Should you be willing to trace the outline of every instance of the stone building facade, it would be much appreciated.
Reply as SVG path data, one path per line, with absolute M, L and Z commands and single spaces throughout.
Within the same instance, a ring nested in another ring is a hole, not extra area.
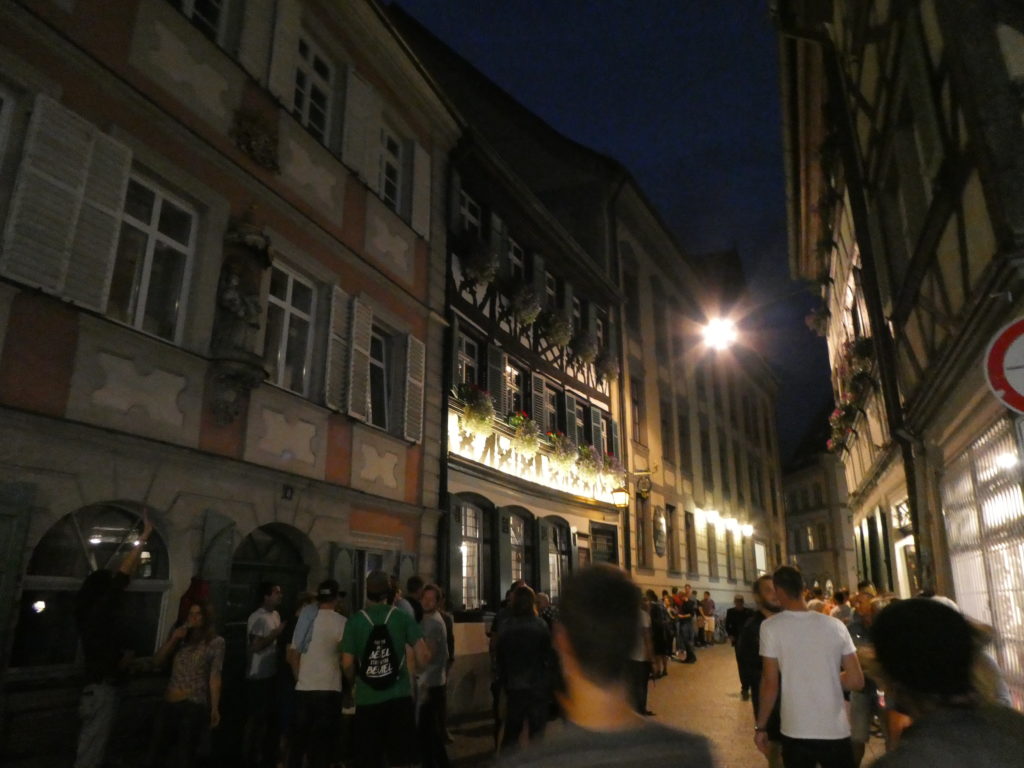
M 819 284 L 823 305 L 808 319 L 828 339 L 837 402 L 831 446 L 844 463 L 860 575 L 904 595 L 929 587 L 955 598 L 966 613 L 995 627 L 994 653 L 1020 705 L 1024 704 L 1022 624 L 1024 509 L 1019 418 L 986 384 L 985 356 L 996 333 L 1022 314 L 1020 257 L 1024 246 L 1024 133 L 1020 84 L 1024 76 L 1024 17 L 1018 3 L 997 1 L 920 2 L 863 4 L 776 2 L 773 6 L 781 34 L 782 72 L 793 275 Z
M 341 580 L 351 606 L 361 604 L 361 573 L 376 566 L 403 576 L 435 570 L 442 430 L 445 164 L 459 125 L 373 3 L 306 2 L 200 4 L 131 0 L 115 14 L 99 2 L 4 3 L 0 13 L 0 219 L 4 222 L 0 288 L 0 577 L 1 754 L 5 765 L 67 752 L 75 731 L 79 661 L 73 614 L 74 591 L 91 570 L 116 565 L 147 512 L 157 526 L 130 594 L 136 655 L 149 657 L 178 617 L 178 597 L 198 578 L 210 589 L 228 645 L 222 738 L 228 744 L 243 710 L 240 686 L 246 620 L 262 579 L 281 582 L 287 616 L 298 594 L 329 574 Z M 122 740 L 141 739 L 160 681 L 142 676 L 128 686 Z

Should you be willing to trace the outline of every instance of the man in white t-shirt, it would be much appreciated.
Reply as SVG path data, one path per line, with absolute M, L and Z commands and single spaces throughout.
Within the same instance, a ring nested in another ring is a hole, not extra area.
M 308 637 L 294 637 L 288 652 L 298 663 L 294 713 L 289 764 L 293 768 L 302 768 L 304 758 L 308 758 L 308 768 L 326 768 L 336 760 L 335 739 L 340 728 L 342 679 L 340 645 L 346 625 L 346 618 L 337 612 L 340 598 L 338 582 L 329 578 L 317 587 L 318 610 L 308 631 Z
M 275 726 L 277 719 L 274 715 L 276 670 L 277 665 L 276 641 L 283 627 L 277 609 L 283 599 L 281 586 L 268 582 L 260 584 L 261 605 L 249 617 L 247 623 L 247 638 L 246 701 L 247 717 L 243 745 L 243 764 L 248 768 L 275 765 L 277 755 L 277 730 Z
M 773 581 L 782 612 L 764 621 L 760 629 L 760 651 L 763 661 L 760 697 L 761 706 L 755 730 L 755 745 L 767 756 L 768 745 L 767 722 L 779 694 L 781 677 L 781 726 L 783 765 L 787 768 L 855 768 L 843 691 L 861 690 L 864 679 L 852 639 L 841 621 L 817 612 L 809 611 L 803 599 L 804 583 L 800 570 L 790 566 L 781 566 L 773 573 Z

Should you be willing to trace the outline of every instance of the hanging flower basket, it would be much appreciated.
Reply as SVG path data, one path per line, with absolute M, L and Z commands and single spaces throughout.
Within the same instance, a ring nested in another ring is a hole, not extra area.
M 875 386 L 875 381 L 870 372 L 864 371 L 857 371 L 850 376 L 846 386 L 847 392 L 852 395 L 856 403 L 861 403 Z
M 511 309 L 512 315 L 519 324 L 525 326 L 532 325 L 537 319 L 541 312 L 541 302 L 533 286 L 523 285 L 514 290 L 511 297 Z
M 599 353 L 595 365 L 598 376 L 602 381 L 612 381 L 618 378 L 620 372 L 617 358 L 606 348 Z
M 540 445 L 541 433 L 536 423 L 523 411 L 518 411 L 508 417 L 508 423 L 514 431 L 511 441 L 515 451 L 526 458 L 531 458 L 536 455 Z
M 495 413 L 493 401 L 490 393 L 474 385 L 465 383 L 458 385 L 455 393 L 457 398 L 463 402 L 464 410 L 461 419 L 462 428 L 468 433 L 479 436 L 486 436 L 491 433 L 493 420 Z
M 870 373 L 873 368 L 874 350 L 871 337 L 858 337 L 843 343 L 843 357 L 850 375 Z
M 625 471 L 619 459 L 614 454 L 608 453 L 603 453 L 602 459 L 601 474 L 607 484 L 613 487 L 619 487 L 625 485 Z
M 574 357 L 585 364 L 593 363 L 597 357 L 599 352 L 596 335 L 586 332 L 582 332 L 572 339 L 571 346 Z
M 489 285 L 494 282 L 498 274 L 500 261 L 498 253 L 491 247 L 489 242 L 483 241 L 471 233 L 461 233 L 452 237 L 452 248 L 459 257 L 464 281 L 470 284 Z
M 560 470 L 564 472 L 570 470 L 577 459 L 577 448 L 574 442 L 563 433 L 559 432 L 548 432 L 546 436 L 550 444 L 552 449 L 550 458 L 553 464 Z
M 585 482 L 591 483 L 596 480 L 602 468 L 603 464 L 602 460 L 593 447 L 585 445 L 578 448 L 576 462 L 576 468 L 580 478 Z
M 805 317 L 805 322 L 809 329 L 813 331 L 817 336 L 824 337 L 827 333 L 828 325 L 830 317 L 830 311 L 824 306 L 819 306 Z
M 572 325 L 570 320 L 561 312 L 546 311 L 541 313 L 538 322 L 541 335 L 551 344 L 557 346 L 565 346 L 572 340 Z

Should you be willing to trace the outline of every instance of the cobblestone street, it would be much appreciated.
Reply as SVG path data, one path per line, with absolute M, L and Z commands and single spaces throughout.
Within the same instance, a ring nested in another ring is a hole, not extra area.
M 753 716 L 750 701 L 742 701 L 732 647 L 726 644 L 698 650 L 698 663 L 693 665 L 671 663 L 668 676 L 651 685 L 648 703 L 655 721 L 703 735 L 712 742 L 717 768 L 764 768 L 768 764 L 753 745 Z M 490 721 L 485 725 L 477 723 L 451 729 L 457 740 L 449 752 L 459 766 L 477 766 L 492 763 Z M 881 742 L 873 738 L 864 761 L 866 766 L 881 753 Z

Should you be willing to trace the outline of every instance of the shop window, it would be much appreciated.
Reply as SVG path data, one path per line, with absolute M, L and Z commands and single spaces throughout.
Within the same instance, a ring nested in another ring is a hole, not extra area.
M 81 661 L 75 615 L 77 594 L 87 576 L 101 569 L 116 570 L 134 546 L 142 528 L 141 511 L 126 505 L 97 505 L 79 510 L 64 517 L 44 535 L 33 551 L 23 583 L 17 627 L 11 654 L 11 668 L 40 668 L 76 665 Z M 156 646 L 164 594 L 168 588 L 168 555 L 162 539 L 154 531 L 141 553 L 138 567 L 125 593 L 123 612 L 132 619 L 125 623 L 124 646 L 140 657 L 151 656 Z
M 594 563 L 601 562 L 618 565 L 617 539 L 617 530 L 614 526 L 592 523 L 590 531 L 591 558 Z

